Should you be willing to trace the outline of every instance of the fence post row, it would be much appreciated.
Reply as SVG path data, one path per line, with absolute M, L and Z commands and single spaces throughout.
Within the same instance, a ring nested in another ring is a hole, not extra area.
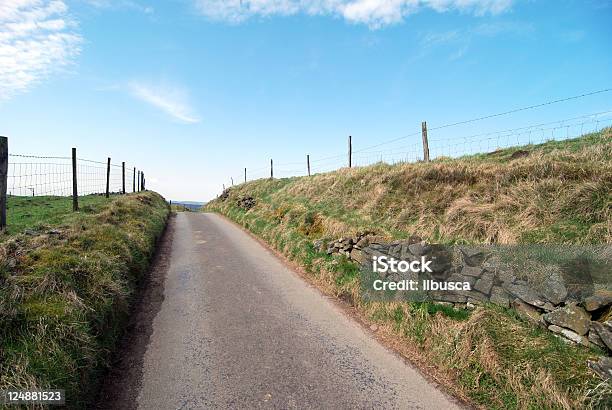
M 8 138 L 0 135 L 0 231 L 6 230 L 7 220 L 7 198 L 8 176 Z M 72 175 L 72 207 L 74 212 L 79 211 L 78 196 L 78 185 L 77 176 L 78 172 L 77 161 L 77 151 L 74 146 L 71 151 Z M 106 184 L 105 197 L 109 199 L 110 193 L 110 174 L 111 160 L 110 156 L 107 160 Z M 122 162 L 122 193 L 126 195 L 125 162 Z M 133 186 L 134 193 L 136 189 L 136 169 L 134 166 Z M 142 173 L 140 182 L 143 189 L 145 185 L 144 173 Z
M 351 168 L 352 166 L 352 136 L 349 136 L 348 143 L 348 167 Z
M 0 230 L 4 230 L 6 227 L 6 219 L 7 197 L 8 171 L 8 138 L 0 135 Z
M 427 125 L 426 121 L 422 121 L 422 131 L 423 151 L 423 158 L 424 162 L 429 162 L 430 160 L 428 142 L 427 129 Z
M 310 165 L 310 158 L 308 153 L 307 155 L 307 164 L 308 176 L 312 175 L 311 174 Z
M 72 166 L 73 194 L 72 193 L 73 200 L 73 211 L 77 212 L 79 208 L 78 203 L 78 199 L 77 176 L 77 163 L 76 148 L 72 148 Z
M 106 180 L 106 184 L 105 197 L 108 198 L 109 198 L 110 177 L 111 158 L 109 156 L 107 159 L 107 167 Z

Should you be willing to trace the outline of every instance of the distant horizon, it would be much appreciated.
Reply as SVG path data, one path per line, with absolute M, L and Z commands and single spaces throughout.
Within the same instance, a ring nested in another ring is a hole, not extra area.
M 167 199 L 168 201 L 172 201 L 172 203 L 181 204 L 198 205 L 202 205 L 207 203 L 209 201 L 189 201 L 171 200 Z

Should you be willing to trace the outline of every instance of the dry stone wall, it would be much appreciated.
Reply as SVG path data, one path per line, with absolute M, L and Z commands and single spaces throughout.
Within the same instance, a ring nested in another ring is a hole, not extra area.
M 343 238 L 327 243 L 316 241 L 314 246 L 320 251 L 330 254 L 342 254 L 371 272 L 373 258 L 382 256 L 407 261 L 417 260 L 424 256 L 431 261 L 431 273 L 426 274 L 427 278 L 443 282 L 466 282 L 470 284 L 470 290 L 421 291 L 420 296 L 425 300 L 465 307 L 488 303 L 515 309 L 525 320 L 546 328 L 568 342 L 597 347 L 612 355 L 612 273 L 610 269 L 610 246 L 600 248 L 598 255 L 604 258 L 599 261 L 587 258 L 581 251 L 573 251 L 574 255 L 554 256 L 561 252 L 572 253 L 564 249 L 552 253 L 546 248 L 539 249 L 536 245 L 525 247 L 465 246 L 450 246 L 430 244 L 415 236 L 405 240 L 384 243 L 367 232 L 354 237 Z M 386 273 L 375 273 L 377 278 L 394 281 L 409 279 L 424 279 L 423 274 L 409 274 Z M 612 378 L 612 359 L 604 357 L 601 362 L 594 366 L 603 377 Z M 522 263 L 520 259 L 529 259 L 527 249 L 544 261 Z M 397 292 L 393 297 L 398 300 L 405 297 L 405 293 Z M 521 263 L 514 264 L 512 258 Z M 556 263 L 559 258 L 564 261 Z

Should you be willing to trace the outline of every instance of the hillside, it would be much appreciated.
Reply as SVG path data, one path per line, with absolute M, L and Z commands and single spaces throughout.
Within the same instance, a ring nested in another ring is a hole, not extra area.
M 366 233 L 386 242 L 418 236 L 430 243 L 455 244 L 540 244 L 592 245 L 612 243 L 611 193 L 612 189 L 612 148 L 611 129 L 600 132 L 576 139 L 507 149 L 455 159 L 443 158 L 427 163 L 389 165 L 384 163 L 304 177 L 253 181 L 230 188 L 203 209 L 227 216 L 263 239 L 305 270 L 311 280 L 327 293 L 339 297 L 357 309 L 362 319 L 405 355 L 428 369 L 435 368 L 435 377 L 459 396 L 486 408 L 565 408 L 606 407 L 612 404 L 612 385 L 604 383 L 587 368 L 587 362 L 603 352 L 565 343 L 550 333 L 530 323 L 513 310 L 485 304 L 473 310 L 440 304 L 399 302 L 373 302 L 362 299 L 358 266 L 344 255 L 327 253 L 321 244 Z
M 99 196 L 83 197 L 79 213 L 71 212 L 71 198 L 46 197 L 10 199 L 8 213 L 9 233 L 3 235 L 0 244 L 0 390 L 65 388 L 69 407 L 84 407 L 96 391 L 98 376 L 107 364 L 128 314 L 131 297 L 139 280 L 145 272 L 155 249 L 156 240 L 162 234 L 169 211 L 166 201 L 153 191 L 113 197 L 109 199 Z
M 520 147 L 457 159 L 439 159 L 430 163 L 392 165 L 382 164 L 321 174 L 308 178 L 303 177 L 250 182 L 234 188 L 229 192 L 232 198 L 247 194 L 256 198 L 259 204 L 250 214 L 259 213 L 264 221 L 268 211 L 283 225 L 299 225 L 312 237 L 333 237 L 352 234 L 358 231 L 373 231 L 387 238 L 399 238 L 415 234 L 432 241 L 443 242 L 510 243 L 570 243 L 575 244 L 612 242 L 610 203 L 609 194 L 612 190 L 612 142 L 608 131 L 577 139 L 534 146 Z M 211 208 L 219 206 L 218 200 Z

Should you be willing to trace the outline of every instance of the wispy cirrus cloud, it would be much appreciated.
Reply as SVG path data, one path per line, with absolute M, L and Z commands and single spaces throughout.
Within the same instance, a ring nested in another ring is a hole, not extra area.
M 147 82 L 133 81 L 128 84 L 128 90 L 132 96 L 155 107 L 180 122 L 188 124 L 198 123 L 202 120 L 196 115 L 190 105 L 187 91 L 183 88 L 175 85 L 146 83 Z
M 151 6 L 142 4 L 139 2 L 131 0 L 83 0 L 88 4 L 96 8 L 108 10 L 130 10 L 140 12 L 146 14 L 153 14 L 156 10 Z
M 0 101 L 8 99 L 19 93 L 27 91 L 49 75 L 62 69 L 71 63 L 74 57 L 79 54 L 82 37 L 74 31 L 76 24 L 69 16 L 67 7 L 63 0 L 1 0 L 0 5 Z
M 439 47 L 444 47 L 452 49 L 451 53 L 448 58 L 451 62 L 462 58 L 469 50 L 473 41 L 479 38 L 492 38 L 504 35 L 515 36 L 530 36 L 535 32 L 535 28 L 531 23 L 516 21 L 498 21 L 493 23 L 483 23 L 473 27 L 444 31 L 432 32 L 428 32 L 421 35 L 420 42 L 423 52 L 427 52 Z
M 472 13 L 478 15 L 502 13 L 511 8 L 514 0 L 194 0 L 197 10 L 206 17 L 216 20 L 238 23 L 253 17 L 260 16 L 265 17 L 277 15 L 284 16 L 299 14 L 314 15 L 328 15 L 341 17 L 350 22 L 365 24 L 374 29 L 401 22 L 409 15 L 417 12 L 422 9 L 430 9 L 440 12 L 445 12 L 455 10 Z

